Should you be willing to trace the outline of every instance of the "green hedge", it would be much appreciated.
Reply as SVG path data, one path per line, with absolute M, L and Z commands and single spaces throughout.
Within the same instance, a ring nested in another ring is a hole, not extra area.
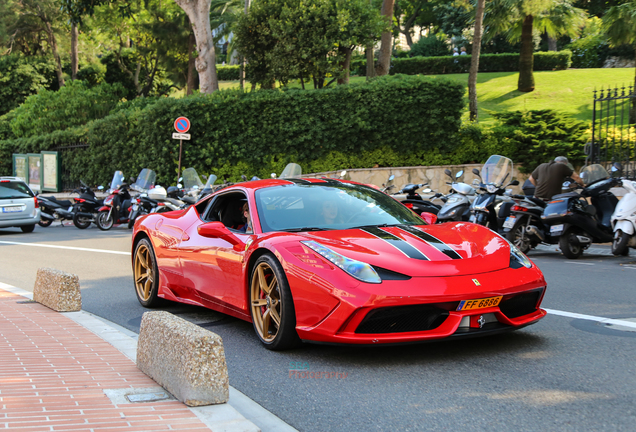
M 361 167 L 360 160 L 370 154 L 384 155 L 393 154 L 395 165 L 414 154 L 448 154 L 459 146 L 460 117 L 465 105 L 463 85 L 448 80 L 409 76 L 381 77 L 365 84 L 342 86 L 319 91 L 275 90 L 244 93 L 236 90 L 215 92 L 211 95 L 196 95 L 180 99 L 162 98 L 147 107 L 131 106 L 81 127 L 36 137 L 0 141 L 0 152 L 8 146 L 15 152 L 35 152 L 83 142 L 90 144 L 88 149 L 65 154 L 63 164 L 71 180 L 83 179 L 93 184 L 106 183 L 116 169 L 122 170 L 128 176 L 137 174 L 142 167 L 155 169 L 160 183 L 167 184 L 175 182 L 179 143 L 171 138 L 174 119 L 182 115 L 190 118 L 192 140 L 184 142 L 182 166 L 193 166 L 201 173 L 238 180 L 241 175 L 267 177 L 272 172 L 280 172 L 288 162 L 299 162 L 307 173 L 315 170 L 335 154 L 346 155 L 356 167 Z
M 455 56 L 417 57 L 407 58 L 392 58 L 390 74 L 403 74 L 414 75 L 418 74 L 429 75 L 435 75 L 453 73 L 468 73 L 471 61 L 471 55 Z M 511 53 L 503 54 L 484 54 L 480 55 L 479 72 L 518 72 L 519 54 Z M 557 52 L 534 52 L 534 71 L 551 70 L 565 70 L 571 65 L 572 52 L 568 50 Z M 366 62 L 355 63 L 356 68 L 354 74 L 366 76 Z

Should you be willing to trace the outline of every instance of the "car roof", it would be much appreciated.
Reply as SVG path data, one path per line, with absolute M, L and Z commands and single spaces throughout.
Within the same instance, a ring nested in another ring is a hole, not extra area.
M 320 177 L 318 178 L 306 178 L 266 179 L 243 182 L 234 184 L 230 187 L 238 186 L 250 189 L 261 189 L 275 186 L 292 185 L 317 185 L 334 186 L 340 184 L 345 184 L 364 185 L 364 184 L 352 181 L 334 178 Z
M 0 180 L 18 181 L 25 183 L 27 183 L 22 179 L 17 177 L 5 176 L 0 176 Z

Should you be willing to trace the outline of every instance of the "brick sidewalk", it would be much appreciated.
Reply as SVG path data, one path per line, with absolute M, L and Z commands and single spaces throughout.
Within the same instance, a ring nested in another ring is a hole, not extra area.
M 113 403 L 103 390 L 158 388 L 157 384 L 138 369 L 135 363 L 107 342 L 64 315 L 25 298 L 0 289 L 0 430 L 37 432 L 44 431 L 95 431 L 142 432 L 176 430 L 195 432 L 211 430 L 186 406 L 175 400 L 146 403 Z

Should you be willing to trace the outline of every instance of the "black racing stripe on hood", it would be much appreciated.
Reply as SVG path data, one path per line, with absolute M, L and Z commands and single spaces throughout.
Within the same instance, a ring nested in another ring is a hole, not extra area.
M 426 260 L 426 261 L 430 260 L 427 256 L 404 240 L 377 227 L 366 227 L 361 230 L 385 241 L 402 252 L 406 256 L 413 259 Z
M 453 259 L 462 259 L 461 255 L 460 255 L 451 247 L 435 237 L 416 228 L 409 226 L 399 226 L 400 229 L 409 233 L 423 240 L 449 257 Z

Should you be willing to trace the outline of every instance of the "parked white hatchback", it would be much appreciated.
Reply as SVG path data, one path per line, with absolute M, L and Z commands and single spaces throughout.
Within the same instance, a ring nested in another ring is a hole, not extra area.
M 19 178 L 13 177 L 0 177 L 0 228 L 15 227 L 20 227 L 23 232 L 28 233 L 33 231 L 36 223 L 40 220 L 40 210 L 38 204 L 37 198 L 33 192 L 25 182 Z

